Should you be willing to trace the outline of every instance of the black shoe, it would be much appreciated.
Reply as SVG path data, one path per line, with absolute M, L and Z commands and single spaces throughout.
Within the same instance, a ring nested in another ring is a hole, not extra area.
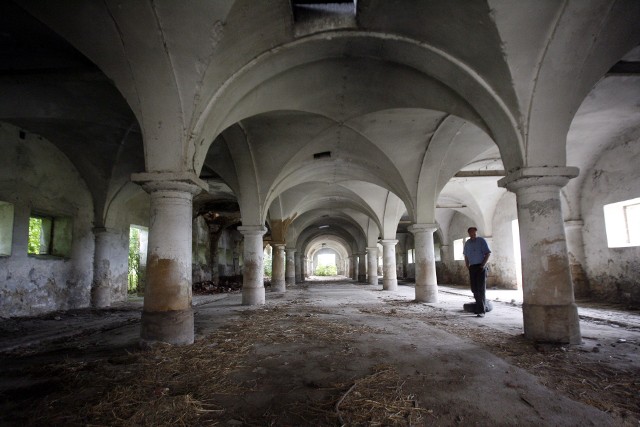
M 477 312 L 476 317 L 483 317 L 486 315 L 483 313 L 478 313 Z

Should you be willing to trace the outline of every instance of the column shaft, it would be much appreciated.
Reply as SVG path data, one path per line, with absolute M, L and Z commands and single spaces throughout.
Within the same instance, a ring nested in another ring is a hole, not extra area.
M 367 281 L 369 285 L 378 285 L 377 257 L 378 247 L 368 247 L 367 250 Z
M 260 225 L 238 227 L 238 231 L 243 234 L 244 238 L 243 265 L 242 305 L 260 305 L 265 303 L 264 275 L 263 256 L 263 242 L 262 237 L 266 231 L 265 227 Z
M 297 252 L 294 257 L 295 261 L 295 282 L 298 283 L 302 282 L 302 266 L 301 255 Z
M 273 247 L 272 262 L 272 276 L 271 285 L 272 291 L 277 292 L 283 292 L 286 290 L 285 279 L 285 259 L 284 244 L 277 244 L 275 243 L 271 246 Z
M 438 302 L 438 293 L 436 271 L 434 248 L 433 233 L 437 228 L 436 224 L 414 224 L 408 230 L 414 234 L 415 252 L 415 283 L 416 301 L 433 303 Z
M 113 239 L 118 236 L 112 231 L 105 228 L 96 228 L 94 231 L 95 238 L 94 267 L 91 297 L 92 307 L 97 308 L 109 307 L 111 305 L 112 283 L 111 261 L 115 255 Z
M 536 341 L 579 344 L 581 340 L 579 321 L 569 269 L 567 250 L 560 198 L 560 188 L 568 182 L 569 176 L 539 176 L 521 177 L 506 183 L 508 189 L 516 193 L 522 258 L 523 292 L 523 314 L 525 337 Z
M 201 190 L 195 185 L 184 182 L 158 181 L 151 181 L 142 186 L 150 195 L 150 218 L 145 295 L 141 323 L 141 338 L 143 345 L 155 342 L 163 342 L 180 345 L 193 343 L 194 337 L 193 312 L 191 306 L 192 292 L 192 196 Z
M 381 240 L 381 244 L 383 245 L 383 290 L 396 291 L 398 285 L 397 281 L 396 258 L 395 247 L 399 240 Z
M 285 279 L 286 285 L 295 285 L 295 248 L 285 248 L 286 256 Z
M 366 271 L 366 259 L 365 254 L 366 253 L 362 252 L 358 254 L 358 274 L 357 278 L 358 282 L 363 282 L 364 284 L 367 280 Z

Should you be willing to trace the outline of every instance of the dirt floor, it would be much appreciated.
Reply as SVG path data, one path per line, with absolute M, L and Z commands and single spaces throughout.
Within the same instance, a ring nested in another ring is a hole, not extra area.
M 578 346 L 534 345 L 522 337 L 521 297 L 513 291 L 488 290 L 495 309 L 483 319 L 462 311 L 462 305 L 472 299 L 468 290 L 441 285 L 438 304 L 413 303 L 413 285 L 403 282 L 397 292 L 382 291 L 381 287 L 338 280 L 331 282 L 312 281 L 289 288 L 285 294 L 267 292 L 267 304 L 259 307 L 242 306 L 239 292 L 194 296 L 196 344 L 184 347 L 158 346 L 149 350 L 138 349 L 141 300 L 133 300 L 107 310 L 80 310 L 27 319 L 1 319 L 0 326 L 0 426 L 205 426 L 279 426 L 474 425 L 575 426 L 640 425 L 640 313 L 585 301 L 579 303 L 583 344 Z

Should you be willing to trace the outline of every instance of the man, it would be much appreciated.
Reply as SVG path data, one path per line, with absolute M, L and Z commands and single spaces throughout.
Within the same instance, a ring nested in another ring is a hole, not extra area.
M 470 239 L 465 242 L 463 253 L 464 254 L 465 264 L 469 271 L 470 283 L 473 294 L 476 302 L 475 311 L 477 317 L 484 317 L 486 309 L 485 295 L 486 291 L 486 264 L 490 256 L 491 252 L 485 239 L 481 237 L 477 237 L 477 227 L 471 227 L 467 229 Z

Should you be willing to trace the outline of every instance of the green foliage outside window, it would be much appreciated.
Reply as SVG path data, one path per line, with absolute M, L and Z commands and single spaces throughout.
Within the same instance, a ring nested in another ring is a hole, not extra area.
M 128 264 L 129 269 L 128 274 L 128 293 L 136 293 L 138 286 L 140 262 L 140 232 L 137 228 L 130 227 L 129 249 Z
M 320 265 L 316 267 L 315 274 L 317 276 L 333 276 L 337 275 L 337 267 L 334 265 Z
M 269 278 L 272 277 L 272 255 L 271 255 L 266 251 L 265 250 L 263 263 L 264 269 L 264 276 Z
M 42 218 L 30 217 L 29 220 L 28 243 L 28 254 L 40 254 L 42 230 Z

